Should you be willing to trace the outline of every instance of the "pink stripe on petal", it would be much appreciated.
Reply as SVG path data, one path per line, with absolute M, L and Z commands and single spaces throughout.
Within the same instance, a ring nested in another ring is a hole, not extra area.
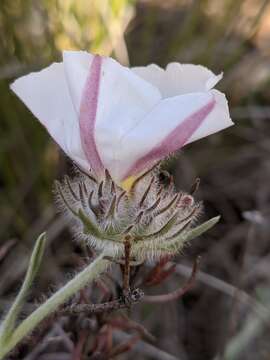
M 80 126 L 80 135 L 83 149 L 87 159 L 90 164 L 93 171 L 98 175 L 102 173 L 104 168 L 97 150 L 95 139 L 95 126 L 98 103 L 99 90 L 100 84 L 100 79 L 102 63 L 102 57 L 96 54 L 93 59 L 91 64 L 89 73 L 83 90 L 80 108 L 79 124 Z
M 125 179 L 132 175 L 136 175 L 140 173 L 144 170 L 149 168 L 159 161 L 164 158 L 168 155 L 183 147 L 187 142 L 193 134 L 200 126 L 209 114 L 213 109 L 216 102 L 213 98 L 211 101 L 200 109 L 189 116 L 170 133 L 160 144 L 155 147 L 148 153 L 136 161 L 136 163 L 132 166 L 123 179 Z

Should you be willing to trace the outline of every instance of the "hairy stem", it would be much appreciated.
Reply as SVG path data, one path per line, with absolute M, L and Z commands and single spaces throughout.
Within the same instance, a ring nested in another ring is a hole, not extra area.
M 75 294 L 81 289 L 93 281 L 108 267 L 109 261 L 104 259 L 104 255 L 102 254 L 96 259 L 82 271 L 78 274 L 63 287 L 60 289 L 30 315 L 24 320 L 21 323 L 14 331 L 11 337 L 1 346 L 0 353 L 0 360 L 4 359 L 4 358 L 24 337 L 28 335 L 49 315 L 56 311 L 59 306 L 63 304 L 71 297 Z

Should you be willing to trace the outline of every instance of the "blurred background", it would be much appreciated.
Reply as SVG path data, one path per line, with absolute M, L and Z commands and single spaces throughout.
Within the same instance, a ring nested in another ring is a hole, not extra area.
M 57 212 L 53 202 L 52 186 L 54 180 L 69 172 L 70 165 L 42 127 L 9 89 L 9 83 L 15 78 L 32 71 L 38 70 L 54 61 L 60 61 L 62 49 L 83 49 L 114 57 L 125 65 L 145 65 L 153 62 L 163 66 L 172 61 L 203 64 L 217 73 L 224 71 L 224 78 L 218 87 L 227 94 L 235 126 L 227 130 L 187 146 L 181 154 L 169 164 L 175 176 L 178 189 L 188 191 L 195 178 L 201 177 L 201 185 L 196 197 L 205 204 L 205 219 L 221 214 L 222 221 L 205 235 L 195 240 L 177 259 L 177 269 L 172 278 L 164 283 L 159 292 L 167 292 L 179 286 L 189 274 L 195 255 L 203 256 L 195 287 L 179 300 L 165 305 L 138 305 L 132 316 L 157 337 L 155 347 L 165 351 L 156 355 L 133 351 L 122 355 L 121 359 L 180 359 L 184 360 L 233 359 L 270 359 L 270 142 L 270 3 L 264 0 L 36 0 L 1 0 L 0 5 L 0 265 L 0 310 L 5 311 L 20 286 L 35 239 L 44 230 L 48 230 L 48 249 L 41 273 L 29 302 L 63 283 L 77 266 L 80 252 L 69 231 L 66 222 Z M 39 343 L 14 356 L 13 359 L 71 359 L 59 344 L 37 350 Z

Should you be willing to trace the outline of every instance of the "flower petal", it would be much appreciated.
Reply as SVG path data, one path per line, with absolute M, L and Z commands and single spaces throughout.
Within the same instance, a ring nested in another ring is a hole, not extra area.
M 105 168 L 107 168 L 115 179 L 118 178 L 118 162 L 115 162 L 116 154 L 118 155 L 121 139 L 136 126 L 141 119 L 160 101 L 161 97 L 157 89 L 134 74 L 127 68 L 122 66 L 115 61 L 109 58 L 102 58 L 102 64 L 101 77 L 99 87 L 99 95 L 96 115 L 95 128 L 95 139 L 99 155 Z
M 119 147 L 119 152 L 117 158 L 120 164 L 121 172 L 119 171 L 122 180 L 132 175 L 135 175 L 148 168 L 171 153 L 181 148 L 186 144 L 213 133 L 221 130 L 233 124 L 230 118 L 226 99 L 224 95 L 215 90 L 210 92 L 188 94 L 166 99 L 162 101 L 130 132 L 123 138 Z
M 214 87 L 221 79 L 223 75 L 222 74 L 216 75 L 211 71 L 205 67 L 200 65 L 174 63 L 168 64 L 165 70 L 155 64 L 151 64 L 145 67 L 134 67 L 132 69 L 136 74 L 159 88 L 163 98 L 171 97 L 182 94 L 207 91 Z
M 63 51 L 63 58 L 66 74 L 73 103 L 79 118 L 80 133 L 82 145 L 84 152 L 93 172 L 99 177 L 104 173 L 104 168 L 97 149 L 95 138 L 95 132 L 96 116 L 98 104 L 101 73 L 102 59 L 100 56 L 95 56 L 85 51 Z
M 81 99 L 80 110 L 80 116 L 79 120 L 80 124 L 80 130 L 82 145 L 87 158 L 93 170 L 97 176 L 101 176 L 104 172 L 104 168 L 99 155 L 96 144 L 95 137 L 95 131 L 96 119 L 99 96 L 100 83 L 102 63 L 102 58 L 99 56 L 95 56 L 91 63 L 90 70 L 86 81 Z
M 81 136 L 84 149 L 88 159 L 94 169 L 97 173 L 101 172 L 102 165 L 110 171 L 113 177 L 118 171 L 114 153 L 118 151 L 119 142 L 124 135 L 133 128 L 142 117 L 144 117 L 161 98 L 159 90 L 149 83 L 137 76 L 129 69 L 121 65 L 113 59 L 109 58 L 94 56 L 85 52 L 66 51 L 63 55 L 65 67 L 74 104 L 79 114 L 80 118 Z
M 87 161 L 81 145 L 79 126 L 77 115 L 73 107 L 70 96 L 65 76 L 64 68 L 62 63 L 55 63 L 39 72 L 32 73 L 16 80 L 10 87 L 15 93 L 47 129 L 50 134 L 70 158 L 77 162 L 79 166 L 88 171 L 90 166 Z
M 78 114 L 80 113 L 80 109 L 82 96 L 83 92 L 90 69 L 94 56 L 86 51 L 63 51 L 63 61 L 67 80 L 72 100 L 75 108 Z
M 131 70 L 137 75 L 143 79 L 147 81 L 158 88 L 160 91 L 162 95 L 162 97 L 166 97 L 164 95 L 164 88 L 166 85 L 166 77 L 165 70 L 161 67 L 156 64 L 153 64 L 153 63 L 146 66 L 132 67 Z
M 185 145 L 215 133 L 228 127 L 234 125 L 230 117 L 229 111 L 228 104 L 226 97 L 224 94 L 217 90 L 213 89 L 211 92 L 215 99 L 216 104 L 212 112 L 207 116 L 203 122 L 187 141 L 184 145 Z

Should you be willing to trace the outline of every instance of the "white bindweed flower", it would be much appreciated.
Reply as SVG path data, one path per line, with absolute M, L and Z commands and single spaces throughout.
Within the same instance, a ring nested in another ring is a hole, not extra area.
M 68 156 L 86 172 L 93 172 L 98 179 L 104 177 L 104 169 L 108 170 L 114 181 L 123 188 L 129 188 L 136 177 L 169 155 L 189 143 L 219 131 L 232 125 L 225 95 L 213 88 L 222 77 L 222 73 L 217 76 L 203 66 L 187 64 L 170 63 L 165 70 L 154 64 L 144 67 L 126 68 L 111 58 L 103 57 L 80 51 L 64 51 L 63 62 L 53 64 L 41 71 L 21 77 L 11 85 L 12 90 L 17 94 L 44 126 Z
M 201 66 L 173 63 L 169 64 L 165 70 L 153 64 L 145 67 L 126 68 L 113 59 L 76 51 L 65 51 L 62 63 L 55 63 L 40 72 L 24 76 L 14 82 L 11 87 L 47 129 L 51 135 L 71 159 L 83 170 L 71 180 L 67 176 L 62 183 L 56 182 L 56 191 L 65 211 L 72 218 L 76 234 L 100 251 L 104 251 L 113 256 L 122 256 L 126 240 L 131 244 L 131 255 L 136 261 L 159 257 L 165 254 L 173 254 L 182 249 L 185 242 L 210 228 L 219 220 L 215 218 L 195 228 L 193 226 L 201 211 L 201 204 L 194 201 L 193 197 L 183 192 L 176 192 L 172 178 L 167 176 L 168 184 L 162 183 L 159 165 L 160 161 L 189 143 L 228 127 L 232 124 L 225 95 L 213 88 L 222 77 Z

